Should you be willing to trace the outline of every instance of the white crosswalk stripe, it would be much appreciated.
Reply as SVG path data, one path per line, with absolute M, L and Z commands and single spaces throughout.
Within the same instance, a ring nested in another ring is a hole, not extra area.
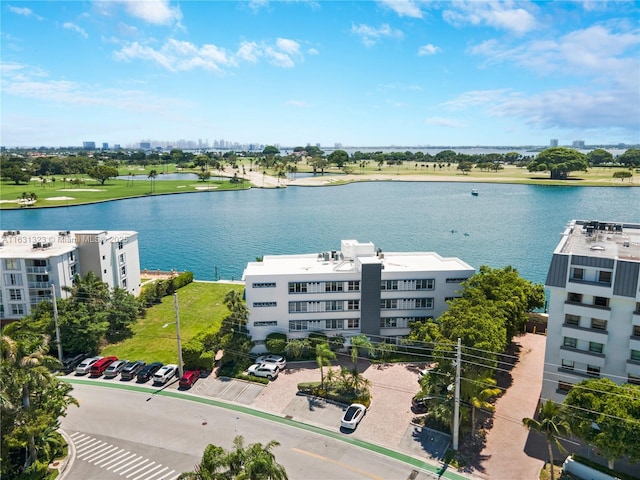
M 69 435 L 76 447 L 77 458 L 130 480 L 176 480 L 180 473 L 164 465 L 116 446 L 79 432 L 75 432 Z

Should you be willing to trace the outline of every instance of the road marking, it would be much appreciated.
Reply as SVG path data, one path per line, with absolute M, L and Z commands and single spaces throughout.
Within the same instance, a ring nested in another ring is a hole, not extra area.
M 119 468 L 114 470 L 114 473 L 117 472 L 123 468 L 124 468 L 133 463 L 143 458 L 142 456 L 137 456 L 137 458 L 120 467 Z M 135 457 L 136 455 L 137 454 L 132 455 Z
M 177 479 L 181 474 L 182 473 L 177 473 L 176 475 L 172 477 L 168 477 L 168 476 L 174 474 L 175 472 L 175 470 L 173 470 L 167 474 L 167 477 L 161 480 L 177 480 Z
M 95 465 L 100 467 L 103 468 L 110 463 L 117 460 L 117 459 L 122 457 L 121 453 L 124 452 L 124 448 L 121 448 L 121 449 L 114 453 L 113 453 L 105 458 L 95 462 Z M 111 462 L 105 462 L 108 460 L 112 458 L 113 457 L 117 457 L 110 461 Z
M 137 477 L 136 477 L 132 480 L 138 480 L 142 477 L 148 475 L 155 470 L 162 467 L 161 463 L 160 465 L 159 463 L 157 466 L 143 473 Z M 155 476 L 155 475 L 156 474 L 152 475 Z M 165 468 L 166 470 L 166 467 Z
M 318 454 L 296 448 L 292 448 L 293 451 L 299 453 L 310 456 L 317 459 L 327 462 L 333 463 L 341 467 L 351 471 L 375 480 L 384 480 L 384 478 L 369 473 L 359 469 L 355 468 L 343 463 Z
M 106 470 L 108 471 L 120 464 L 136 456 L 136 453 L 129 455 L 130 452 L 128 452 L 123 456 L 127 458 L 125 458 L 122 460 L 118 462 L 113 465 L 109 466 Z M 114 470 L 114 474 L 116 471 L 118 470 Z
M 170 468 L 168 467 L 164 467 L 163 469 L 157 472 L 151 476 L 146 478 L 146 480 L 150 480 L 157 476 L 162 474 L 164 472 Z M 176 470 L 173 470 L 169 473 L 172 473 Z M 159 466 L 161 466 L 160 464 Z M 148 473 L 150 473 L 149 471 Z
M 152 465 L 156 463 L 154 462 L 152 462 L 147 465 L 143 466 L 142 465 L 139 469 L 132 472 L 128 475 L 127 474 L 126 478 L 129 478 L 135 474 L 143 470 L 148 468 Z M 141 465 L 145 464 L 150 461 L 147 458 L 145 461 L 141 463 Z M 124 473 L 126 472 L 122 472 L 121 475 Z
M 110 446 L 106 448 L 106 450 L 101 452 L 97 452 L 97 453 L 84 459 L 84 460 L 88 462 L 92 462 L 101 458 L 119 448 L 116 446 L 110 445 Z
M 77 450 L 77 456 L 81 458 L 84 456 L 82 455 L 88 454 L 92 452 L 97 449 L 101 448 L 102 446 L 106 445 L 106 442 L 103 442 L 99 440 L 95 440 L 95 441 L 83 446 L 83 448 Z

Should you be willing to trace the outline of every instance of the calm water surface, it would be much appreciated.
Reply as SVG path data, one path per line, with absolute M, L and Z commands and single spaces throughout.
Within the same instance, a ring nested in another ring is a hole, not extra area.
M 385 251 L 434 251 L 443 256 L 457 256 L 477 269 L 481 264 L 497 268 L 512 265 L 526 278 L 535 282 L 544 282 L 550 259 L 565 224 L 572 219 L 592 219 L 640 223 L 640 190 L 635 188 L 593 187 L 557 187 L 487 184 L 419 182 L 372 182 L 330 187 L 291 187 L 284 189 L 254 189 L 246 191 L 206 192 L 149 197 L 82 206 L 0 212 L 3 229 L 48 229 L 55 230 L 94 229 L 138 231 L 142 268 L 189 270 L 200 280 L 240 278 L 246 263 L 260 256 L 274 254 L 314 253 L 326 250 L 339 250 L 341 238 L 373 243 Z M 471 188 L 479 188 L 479 196 L 471 196 Z

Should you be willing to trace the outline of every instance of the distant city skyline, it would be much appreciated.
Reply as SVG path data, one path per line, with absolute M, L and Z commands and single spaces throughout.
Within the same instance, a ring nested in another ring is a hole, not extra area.
M 167 142 L 227 139 L 240 145 L 328 146 L 549 146 L 552 138 L 567 146 L 583 141 L 585 145 L 640 145 L 640 39 L 638 2 L 586 1 L 542 2 L 524 0 L 431 2 L 416 0 L 339 1 L 199 1 L 147 0 L 34 2 L 17 0 L 0 4 L 1 80 L 0 145 L 7 147 L 82 146 L 84 141 L 125 147 L 166 138 Z

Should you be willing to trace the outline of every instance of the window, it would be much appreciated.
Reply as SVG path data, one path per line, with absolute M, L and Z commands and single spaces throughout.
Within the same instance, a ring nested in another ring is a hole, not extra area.
M 49 282 L 49 276 L 47 275 L 36 275 L 35 278 L 36 282 Z
M 631 360 L 640 362 L 640 351 L 638 350 L 631 350 L 630 358 Z
M 601 283 L 611 284 L 612 272 L 608 271 L 599 271 L 598 276 L 598 281 Z
M 577 346 L 577 340 L 576 338 L 568 337 L 564 337 L 563 344 L 566 347 L 572 348 L 576 348 Z
M 348 284 L 348 291 L 359 291 L 360 289 L 360 281 L 349 281 Z
M 123 241 L 119 241 L 118 244 L 118 249 L 121 250 L 124 248 L 124 243 Z
M 419 299 L 415 299 L 415 308 L 418 309 L 429 309 L 433 308 L 433 298 L 417 298 Z
M 10 289 L 9 292 L 9 299 L 12 300 L 23 300 L 22 294 L 22 290 L 20 289 Z
M 339 292 L 343 291 L 343 286 L 344 288 L 343 282 L 325 282 L 325 292 Z
M 446 281 L 446 283 L 461 283 L 469 279 L 465 278 L 447 278 Z
M 118 258 L 119 258 L 119 263 L 125 263 L 125 258 L 126 258 L 124 253 L 123 253 L 121 254 L 120 254 Z
M 358 300 L 349 300 L 347 303 L 347 310 L 359 310 L 359 305 L 360 301 Z
M 290 282 L 289 285 L 289 293 L 306 293 L 307 291 L 307 283 L 305 282 Z
M 25 313 L 25 305 L 23 304 L 11 304 L 11 311 L 12 315 L 24 315 Z
M 4 264 L 4 268 L 7 270 L 18 270 L 19 268 L 19 259 L 9 258 L 7 259 L 3 259 Z
M 36 259 L 34 260 L 33 261 L 33 266 L 38 267 L 47 267 L 47 260 L 43 259 Z
M 435 280 L 433 279 L 418 279 L 420 280 L 416 280 L 416 290 L 433 290 L 435 287 Z
M 607 321 L 602 319 L 592 318 L 591 321 L 591 328 L 594 329 L 602 330 L 606 330 L 607 325 Z
M 638 326 L 634 325 L 633 328 L 632 335 L 635 336 L 640 337 L 640 326 Z
M 19 274 L 5 273 L 5 284 L 7 285 L 11 285 L 20 286 L 23 284 L 22 281 L 23 279 L 21 274 Z
M 277 306 L 277 302 L 253 302 L 253 307 L 275 307 Z
M 589 351 L 591 352 L 598 353 L 602 353 L 603 351 L 603 344 L 595 342 L 589 342 Z
M 278 322 L 276 321 L 255 321 L 257 322 L 253 322 L 253 324 L 255 327 L 264 326 L 277 326 Z
M 587 365 L 587 374 L 594 376 L 600 376 L 600 367 L 595 366 L 591 365 Z
M 263 282 L 259 283 L 253 283 L 252 286 L 254 288 L 274 288 L 276 287 L 276 283 L 274 282 Z
M 308 326 L 307 321 L 301 320 L 297 321 L 290 321 L 289 324 L 289 330 L 292 331 L 298 331 L 307 330 Z
M 121 276 L 126 276 L 126 266 L 122 266 L 120 270 Z
M 75 262 L 75 252 L 70 252 L 69 255 L 69 260 L 73 262 L 74 260 Z
M 307 302 L 289 302 L 289 313 L 292 313 L 307 312 Z
M 608 307 L 609 299 L 605 297 L 601 297 L 597 296 L 593 298 L 593 305 L 598 306 L 604 307 Z
M 572 271 L 572 278 L 578 280 L 583 280 L 584 278 L 584 269 L 580 268 L 574 268 Z
M 326 301 L 325 304 L 325 311 L 340 311 L 344 310 L 344 301 L 340 300 L 341 301 Z
M 386 281 L 382 281 L 381 284 L 381 290 L 398 290 L 398 284 L 397 280 L 388 280 Z
M 121 283 L 122 283 L 122 288 L 126 288 L 127 286 L 127 280 L 128 279 L 124 278 Z
M 329 330 L 333 330 L 342 329 L 345 327 L 343 327 L 344 323 L 342 319 L 327 319 L 325 322 L 325 328 Z
M 383 328 L 393 328 L 398 326 L 397 318 L 381 318 L 380 323 L 380 327 Z
M 384 299 L 382 300 L 381 301 L 381 309 L 397 309 L 397 299 Z
M 346 322 L 346 328 L 349 329 L 355 329 L 359 328 L 359 319 L 347 319 Z
M 575 293 L 571 292 L 569 292 L 568 295 L 568 300 L 569 302 L 578 303 L 582 303 L 582 294 Z
M 77 273 L 77 264 L 75 264 L 70 266 L 70 275 L 73 279 Z
M 564 393 L 569 392 L 572 388 L 572 384 L 567 382 L 561 381 L 559 381 L 558 384 L 558 389 L 559 391 Z
M 578 326 L 580 322 L 580 316 L 570 314 L 566 314 L 565 317 L 565 322 L 567 325 L 571 325 Z
M 562 368 L 570 370 L 574 370 L 575 364 L 575 362 L 573 361 L 562 359 Z

